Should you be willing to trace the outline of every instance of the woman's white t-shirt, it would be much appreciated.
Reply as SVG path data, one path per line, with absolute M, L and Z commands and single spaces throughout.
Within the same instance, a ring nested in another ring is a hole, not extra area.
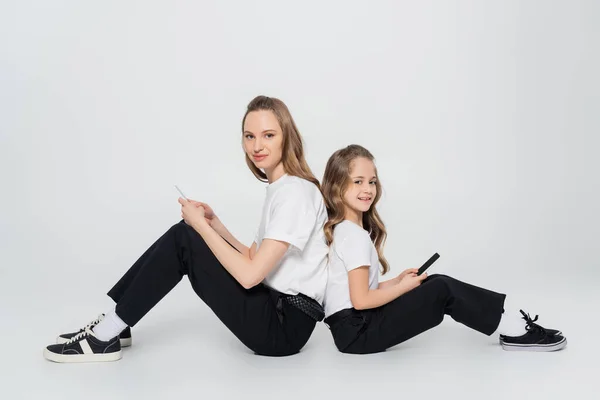
M 322 304 L 327 280 L 327 258 L 328 248 L 324 235 L 323 228 L 328 217 L 322 194 L 314 183 L 298 177 L 285 174 L 267 186 L 261 221 L 255 239 L 258 251 L 263 239 L 272 239 L 289 243 L 290 246 L 278 265 L 266 276 L 263 283 L 283 293 L 295 295 L 301 293 L 313 298 Z
M 325 318 L 341 310 L 353 307 L 350 297 L 348 272 L 362 266 L 369 266 L 369 289 L 376 289 L 379 283 L 378 278 L 380 263 L 376 249 L 367 231 L 351 221 L 345 220 L 334 227 L 333 236 L 333 241 L 330 247 L 328 267 L 328 279 L 324 302 Z

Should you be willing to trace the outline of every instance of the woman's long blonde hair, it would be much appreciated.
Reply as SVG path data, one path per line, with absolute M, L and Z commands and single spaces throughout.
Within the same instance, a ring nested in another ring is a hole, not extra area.
M 347 205 L 344 201 L 344 193 L 352 182 L 350 176 L 353 161 L 357 158 L 362 157 L 374 162 L 374 157 L 369 151 L 360 145 L 353 144 L 334 152 L 327 162 L 322 183 L 322 190 L 328 213 L 328 220 L 323 228 L 328 246 L 333 242 L 333 229 L 345 219 L 345 213 Z M 363 228 L 368 231 L 377 251 L 379 260 L 382 266 L 382 274 L 389 272 L 389 264 L 382 253 L 387 234 L 385 227 L 376 209 L 376 205 L 381 196 L 381 184 L 379 179 L 376 179 L 376 195 L 371 206 L 368 211 L 363 213 Z
M 264 96 L 256 96 L 248 105 L 242 121 L 242 134 L 244 130 L 244 124 L 247 116 L 250 112 L 262 110 L 266 110 L 271 111 L 275 115 L 282 130 L 283 139 L 282 144 L 282 161 L 284 169 L 287 174 L 305 179 L 313 183 L 320 189 L 320 183 L 314 175 L 305 160 L 303 144 L 303 140 L 287 106 L 280 100 L 276 98 Z M 246 163 L 256 178 L 263 182 L 268 182 L 267 176 L 262 170 L 255 166 L 251 159 L 245 154 Z

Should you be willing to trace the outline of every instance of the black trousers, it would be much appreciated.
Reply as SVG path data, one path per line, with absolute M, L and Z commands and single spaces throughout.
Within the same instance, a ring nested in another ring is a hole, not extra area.
M 335 344 L 339 351 L 346 353 L 363 354 L 380 352 L 405 341 L 440 324 L 445 315 L 449 315 L 456 321 L 489 336 L 497 329 L 502 315 L 506 295 L 471 285 L 445 275 L 435 274 L 425 279 L 419 286 L 389 303 L 377 308 L 365 310 L 339 311 L 340 315 L 346 315 L 335 322 L 330 328 Z M 337 313 L 330 317 L 335 319 Z
M 257 354 L 271 356 L 284 356 L 298 353 L 307 342 L 315 327 L 316 322 L 300 310 L 284 302 L 279 301 L 280 293 L 260 284 L 248 290 L 244 288 L 224 269 L 200 235 L 182 220 L 173 226 L 154 243 L 133 265 L 107 294 L 116 302 L 116 313 L 131 328 L 144 316 L 187 275 L 193 289 L 215 314 L 242 343 Z

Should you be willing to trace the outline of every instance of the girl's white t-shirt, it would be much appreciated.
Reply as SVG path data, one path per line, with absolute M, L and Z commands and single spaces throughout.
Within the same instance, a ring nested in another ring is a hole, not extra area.
M 325 318 L 341 310 L 353 307 L 350 297 L 348 272 L 362 266 L 369 266 L 369 289 L 376 289 L 379 284 L 378 280 L 380 264 L 376 249 L 367 231 L 353 222 L 345 220 L 334 227 L 333 238 L 329 253 L 328 274 L 324 304 Z
M 324 225 L 328 217 L 322 194 L 314 183 L 298 177 L 285 174 L 267 186 L 261 221 L 255 237 L 258 252 L 263 239 L 272 239 L 289 243 L 289 248 L 279 263 L 265 278 L 263 283 L 283 293 L 295 295 L 301 293 L 313 298 L 322 304 L 327 280 L 327 259 L 328 249 L 323 230 Z

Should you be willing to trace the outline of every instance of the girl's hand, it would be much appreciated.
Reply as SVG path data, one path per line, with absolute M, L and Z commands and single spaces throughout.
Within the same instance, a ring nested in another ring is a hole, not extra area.
M 184 199 L 180 197 L 178 201 L 181 205 L 181 216 L 184 221 L 190 226 L 195 227 L 204 222 L 208 222 L 208 220 L 205 216 L 205 209 L 201 206 L 197 206 L 192 202 Z
M 416 273 L 407 273 L 398 284 L 399 285 L 403 286 L 405 290 L 405 293 L 409 291 L 414 289 L 420 285 L 423 280 L 427 278 L 427 273 L 424 273 L 419 276 L 416 275 Z
M 419 271 L 418 270 L 417 268 L 409 268 L 411 269 L 407 269 L 398 275 L 397 279 L 399 283 L 406 275 L 411 274 L 415 274 Z

